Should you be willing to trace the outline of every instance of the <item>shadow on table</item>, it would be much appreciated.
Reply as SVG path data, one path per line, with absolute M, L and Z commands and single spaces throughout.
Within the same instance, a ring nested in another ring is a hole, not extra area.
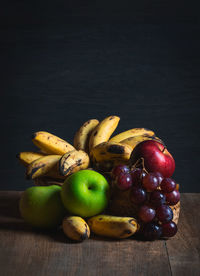
M 129 242 L 134 240 L 138 242 L 146 242 L 146 241 L 141 235 L 137 234 L 134 235 L 129 238 L 123 239 L 112 238 L 100 236 L 97 236 L 92 233 L 91 232 L 90 239 L 91 240 L 93 240 L 97 242 L 103 242 L 113 243 L 120 242 Z M 57 242 L 62 243 L 81 243 L 79 242 L 73 241 L 67 238 L 63 232 L 61 228 L 57 231 L 57 232 L 51 235 L 51 238 Z
M 69 240 L 64 234 L 61 228 L 54 230 L 44 230 L 36 229 L 27 224 L 21 217 L 19 209 L 19 202 L 22 192 L 2 192 L 0 195 L 0 230 L 12 231 L 24 233 L 32 233 L 35 235 L 42 235 L 52 240 L 52 239 L 59 242 L 66 243 L 73 243 L 73 241 Z
M 34 228 L 30 226 L 21 218 L 19 210 L 19 201 L 21 194 L 21 192 L 17 192 L 9 193 L 9 198 L 7 193 L 6 192 L 1 195 L 0 196 L 0 229 L 7 230 L 23 232 L 33 233 L 36 235 L 43 235 L 50 239 L 60 243 L 70 243 L 68 244 L 79 243 L 71 240 L 66 237 L 66 236 L 63 232 L 62 228 L 60 227 L 57 229 L 51 231 L 47 230 L 39 230 Z M 109 242 L 109 243 L 118 241 L 121 242 L 130 242 L 130 240 L 133 240 L 141 242 L 145 242 L 145 241 L 140 235 L 136 234 L 131 237 L 128 239 L 114 239 L 93 235 L 95 234 L 91 233 L 90 239 L 98 242 L 99 241 Z

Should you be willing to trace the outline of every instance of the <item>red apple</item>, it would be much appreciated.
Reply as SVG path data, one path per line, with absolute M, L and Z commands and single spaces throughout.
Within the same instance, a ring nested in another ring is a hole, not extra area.
M 170 177 L 172 176 L 175 169 L 175 162 L 172 156 L 168 151 L 165 146 L 160 143 L 156 141 L 151 140 L 147 140 L 140 143 L 135 147 L 131 154 L 130 161 L 131 159 L 131 164 L 132 164 L 136 163 L 137 159 L 144 158 L 144 163 L 145 169 L 149 172 L 160 172 L 163 176 L 164 177 Z

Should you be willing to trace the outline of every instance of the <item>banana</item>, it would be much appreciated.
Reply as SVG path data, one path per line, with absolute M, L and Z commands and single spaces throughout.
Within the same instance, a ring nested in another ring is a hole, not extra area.
M 67 237 L 73 240 L 78 241 L 84 241 L 84 240 L 89 238 L 90 236 L 90 229 L 87 223 L 81 217 L 75 216 L 70 216 L 65 218 L 64 217 L 62 225 L 63 231 Z
M 89 150 L 90 152 L 92 148 L 101 143 L 104 142 L 108 141 L 110 137 L 115 130 L 119 122 L 120 118 L 117 116 L 110 116 L 108 117 L 107 117 L 102 121 L 98 124 L 91 134 L 89 141 Z
M 18 153 L 16 157 L 17 157 L 24 166 L 27 167 L 34 161 L 42 157 L 47 156 L 47 155 L 43 153 L 33 152 L 22 152 Z M 57 163 L 53 168 L 44 175 L 56 179 L 63 179 L 67 178 L 61 175 L 60 176 L 59 169 L 59 162 L 57 162 Z
M 58 137 L 52 134 L 45 131 L 38 131 L 33 134 L 32 139 L 33 143 L 43 151 L 41 152 L 44 152 L 48 154 L 57 154 L 62 155 L 66 153 L 75 149 L 72 145 Z
M 100 162 L 105 160 L 109 161 L 116 160 L 126 161 L 129 160 L 132 151 L 132 147 L 128 145 L 124 144 L 124 145 L 119 143 L 111 142 L 104 142 L 100 144 L 99 144 L 93 148 L 92 147 L 91 154 L 91 158 L 97 162 Z
M 28 166 L 26 172 L 27 179 L 34 179 L 37 177 L 43 176 L 44 175 L 48 173 L 59 161 L 61 157 L 60 155 L 46 155 L 48 156 L 44 156 L 34 161 L 30 164 Z
M 113 137 L 108 141 L 113 142 L 119 142 L 126 139 L 130 137 L 141 135 L 145 135 L 144 134 L 151 136 L 155 135 L 155 133 L 151 130 L 144 128 L 134 128 L 129 130 L 128 130 L 120 133 Z
M 59 165 L 60 174 L 64 176 L 66 176 L 77 171 L 88 168 L 89 166 L 90 161 L 89 157 L 87 153 L 81 150 L 79 150 L 77 151 L 75 150 L 68 153 L 64 154 L 60 160 Z
M 57 179 L 61 179 L 61 180 L 66 178 L 67 177 L 60 174 L 59 166 L 59 162 L 57 162 L 51 170 L 47 172 L 45 176 L 52 177 L 50 178 Z
M 159 138 L 155 136 L 151 136 L 144 134 L 142 135 L 141 135 L 130 137 L 119 142 L 122 144 L 127 145 L 128 145 L 132 147 L 132 151 L 136 146 L 136 145 L 143 141 L 148 140 L 153 140 L 161 143 L 164 144 L 164 142 Z
M 85 152 L 89 152 L 89 139 L 91 134 L 94 129 L 99 123 L 99 121 L 95 119 L 91 119 L 84 123 L 76 133 L 74 139 L 74 147 L 78 150 L 84 150 Z
M 24 166 L 27 166 L 31 163 L 37 159 L 42 157 L 46 155 L 45 154 L 36 152 L 27 151 L 25 152 L 21 152 L 16 155 L 16 156 L 19 160 Z
M 105 236 L 108 237 L 121 239 L 126 238 L 131 236 L 138 231 L 139 227 L 139 226 L 136 220 L 132 217 L 121 217 L 106 215 L 98 215 L 88 219 L 88 224 L 92 232 L 93 232 L 97 235 Z

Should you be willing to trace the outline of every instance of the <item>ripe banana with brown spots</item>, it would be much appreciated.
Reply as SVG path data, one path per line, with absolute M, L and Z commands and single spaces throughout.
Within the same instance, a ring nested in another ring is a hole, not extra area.
M 70 144 L 66 141 L 52 134 L 45 131 L 38 131 L 33 134 L 32 139 L 33 143 L 39 148 L 40 148 L 42 152 L 49 154 L 57 154 L 62 155 L 70 151 L 75 150 L 75 148 Z
M 76 133 L 74 139 L 74 147 L 78 150 L 83 150 L 88 153 L 89 151 L 89 139 L 92 132 L 99 123 L 100 122 L 96 119 L 92 119 L 90 120 L 89 120 L 82 125 Z
M 152 136 L 156 134 L 151 130 L 144 128 L 134 128 L 129 130 L 128 130 L 120 133 L 113 137 L 108 141 L 113 142 L 121 142 L 121 141 L 126 139 L 130 137 L 141 135 L 147 135 Z
M 121 217 L 106 215 L 98 215 L 88 219 L 88 224 L 92 232 L 98 235 L 107 237 L 120 239 L 127 238 L 131 236 L 138 231 L 139 227 L 139 226 L 136 220 L 132 217 Z
M 59 162 L 57 162 L 53 168 L 49 171 L 47 171 L 49 172 L 45 175 L 54 179 L 61 179 L 61 180 L 66 178 L 66 176 L 61 175 L 60 172 L 59 166 Z
M 133 148 L 131 149 L 133 150 L 136 146 L 136 145 L 143 141 L 148 140 L 153 140 L 161 143 L 164 144 L 164 142 L 159 138 L 155 136 L 150 136 L 146 134 L 142 134 L 144 135 L 140 135 L 127 138 L 119 142 L 122 144 L 127 145 L 128 145 Z
M 60 174 L 64 176 L 68 176 L 68 175 L 83 169 L 87 169 L 89 166 L 90 161 L 89 157 L 87 153 L 81 150 L 75 150 L 68 153 L 64 154 L 60 160 L 59 165 Z
M 41 158 L 42 157 L 46 155 L 43 153 L 34 152 L 30 151 L 25 151 L 27 152 L 21 152 L 16 155 L 17 159 L 18 158 L 20 162 L 21 163 L 25 166 L 27 166 L 31 163 L 37 159 Z
M 94 160 L 97 162 L 101 162 L 106 160 L 109 161 L 113 160 L 128 161 L 130 157 L 132 151 L 132 147 L 128 145 L 124 144 L 117 143 L 113 142 L 104 142 L 100 144 L 99 144 L 93 148 L 92 149 L 90 153 L 92 160 Z
M 28 151 L 26 152 L 22 152 L 18 153 L 16 157 L 19 159 L 20 163 L 21 163 L 26 167 L 27 167 L 34 161 L 42 157 L 47 156 L 46 154 L 42 153 Z M 59 162 L 57 162 L 54 167 L 50 168 L 52 169 L 46 173 L 45 172 L 45 176 L 52 177 L 50 178 L 57 179 L 63 179 L 67 178 L 61 175 L 60 176 L 59 169 Z
M 48 156 L 39 157 L 41 158 L 37 159 L 30 164 L 28 166 L 26 171 L 26 175 L 27 179 L 35 179 L 35 178 L 43 176 L 47 174 L 59 161 L 61 157 L 61 155 L 46 155 Z
M 78 241 L 84 241 L 84 240 L 89 238 L 90 236 L 90 229 L 88 225 L 85 221 L 85 220 L 80 217 L 76 216 L 70 216 L 65 218 L 64 217 L 62 225 L 63 231 L 67 237 L 73 240 Z
M 120 118 L 117 116 L 111 116 L 107 117 L 99 123 L 96 127 L 92 132 L 90 136 L 89 143 L 89 151 L 93 150 L 92 149 L 92 148 L 101 143 L 108 141 L 110 137 L 115 130 L 119 122 Z

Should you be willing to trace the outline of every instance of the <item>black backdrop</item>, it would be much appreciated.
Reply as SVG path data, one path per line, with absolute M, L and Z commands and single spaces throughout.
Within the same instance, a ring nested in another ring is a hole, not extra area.
M 1 55 L 1 119 L 1 189 L 7 190 L 11 189 L 20 190 L 33 184 L 24 178 L 24 169 L 15 158 L 16 152 L 34 149 L 31 142 L 31 135 L 34 131 L 41 130 L 49 131 L 71 142 L 75 132 L 83 122 L 91 118 L 102 119 L 108 115 L 119 115 L 121 119 L 117 132 L 136 127 L 146 127 L 154 130 L 158 136 L 164 140 L 169 150 L 174 156 L 176 163 L 175 179 L 180 183 L 182 192 L 200 192 L 199 173 L 199 157 L 200 153 L 199 138 L 200 52 L 200 27 L 197 4 L 190 1 L 170 1 L 145 0 L 141 1 L 64 1 L 7 1 L 0 9 L 1 25 L 0 29 Z

